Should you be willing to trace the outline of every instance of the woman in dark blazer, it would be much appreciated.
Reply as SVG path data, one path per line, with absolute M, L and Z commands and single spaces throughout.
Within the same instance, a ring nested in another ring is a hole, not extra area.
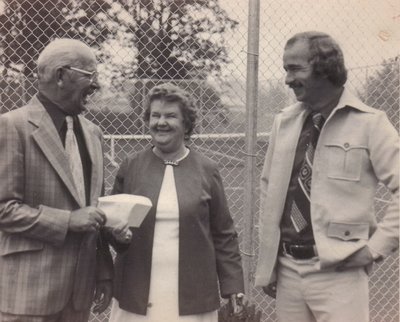
M 110 321 L 191 321 L 217 321 L 217 310 L 220 304 L 220 296 L 233 300 L 244 291 L 243 276 L 237 236 L 229 211 L 220 175 L 215 162 L 185 145 L 185 140 L 190 137 L 195 124 L 196 114 L 193 102 L 185 91 L 171 84 L 164 84 L 155 87 L 150 91 L 144 117 L 149 127 L 152 138 L 153 146 L 124 160 L 116 177 L 113 193 L 126 193 L 146 196 L 151 199 L 153 206 L 140 228 L 132 230 L 133 236 L 129 247 L 115 244 L 118 252 L 115 263 L 114 303 Z

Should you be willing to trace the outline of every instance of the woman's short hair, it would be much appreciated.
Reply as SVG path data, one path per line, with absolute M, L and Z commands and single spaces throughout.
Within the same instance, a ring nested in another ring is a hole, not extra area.
M 150 113 L 151 103 L 155 100 L 160 100 L 166 102 L 177 102 L 178 104 L 184 119 L 184 123 L 186 130 L 185 139 L 189 139 L 194 129 L 197 116 L 197 111 L 194 100 L 191 97 L 188 92 L 177 86 L 171 83 L 164 83 L 154 87 L 149 91 L 144 107 L 144 113 L 143 118 L 146 123 L 148 123 L 150 118 Z
M 343 86 L 347 80 L 347 71 L 345 67 L 343 53 L 337 42 L 329 35 L 322 32 L 310 31 L 295 34 L 286 43 L 285 49 L 292 46 L 298 41 L 304 40 L 308 42 L 310 51 L 310 56 L 309 61 L 313 67 L 313 72 L 317 75 L 324 75 L 336 86 Z

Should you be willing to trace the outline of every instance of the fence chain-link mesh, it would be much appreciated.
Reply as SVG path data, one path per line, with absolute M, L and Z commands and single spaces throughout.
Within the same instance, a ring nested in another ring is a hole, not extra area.
M 248 1 L 237 0 L 0 0 L 0 112 L 4 113 L 24 105 L 37 91 L 35 64 L 39 53 L 50 40 L 61 37 L 82 39 L 96 51 L 100 61 L 98 68 L 102 88 L 91 99 L 86 117 L 102 127 L 105 139 L 105 174 L 106 194 L 111 189 L 118 166 L 126 155 L 142 150 L 151 144 L 146 125 L 142 120 L 143 104 L 149 90 L 156 84 L 171 81 L 192 93 L 199 109 L 199 118 L 190 145 L 218 162 L 230 207 L 241 242 L 245 225 L 254 224 L 253 252 L 244 254 L 251 257 L 251 268 L 246 278 L 250 283 L 249 298 L 263 313 L 262 321 L 276 321 L 274 301 L 253 285 L 258 248 L 258 214 L 248 213 L 245 201 L 243 184 L 250 171 L 255 171 L 258 180 L 268 145 L 268 136 L 275 114 L 295 100 L 284 82 L 282 64 L 283 47 L 287 39 L 296 32 L 308 30 L 326 31 L 336 39 L 343 48 L 349 73 L 348 86 L 369 105 L 385 110 L 394 126 L 399 130 L 399 54 L 393 43 L 398 29 L 398 4 L 391 0 L 370 2 L 360 1 L 262 0 L 260 10 L 259 90 L 257 116 L 257 142 L 253 148 L 256 154 L 256 169 L 246 168 L 246 84 L 247 41 L 252 35 L 248 34 Z M 370 278 L 370 305 L 371 321 L 399 321 L 399 283 L 398 257 L 397 253 L 378 265 Z M 376 209 L 379 219 L 383 216 L 391 194 L 382 186 L 377 192 Z M 104 314 L 91 317 L 91 321 L 108 321 L 109 308 Z M 259 207 L 258 189 L 253 201 Z

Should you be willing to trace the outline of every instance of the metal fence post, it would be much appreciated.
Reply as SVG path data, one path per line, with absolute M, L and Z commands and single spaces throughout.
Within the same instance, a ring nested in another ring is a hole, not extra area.
M 259 0 L 249 0 L 248 31 L 247 67 L 246 94 L 246 135 L 245 142 L 246 146 L 245 176 L 244 203 L 244 230 L 243 243 L 242 248 L 246 295 L 251 296 L 250 288 L 252 280 L 252 263 L 254 259 L 253 234 L 253 230 L 256 205 L 255 187 L 258 181 L 256 178 L 256 157 L 255 150 L 256 142 L 257 120 L 258 81 L 259 41 L 259 19 L 260 5 Z

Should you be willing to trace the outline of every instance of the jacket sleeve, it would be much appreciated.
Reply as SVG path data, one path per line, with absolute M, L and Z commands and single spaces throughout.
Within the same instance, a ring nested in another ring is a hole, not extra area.
M 276 133 L 279 120 L 277 116 L 273 124 L 273 125 L 269 140 L 269 144 L 265 158 L 263 168 L 261 173 L 260 182 L 260 214 L 266 214 L 265 210 L 264 201 L 265 203 L 268 187 L 270 174 L 270 170 L 273 156 L 275 148 Z M 262 227 L 262 222 L 263 216 L 260 215 L 260 227 Z
M 399 153 L 399 137 L 397 132 L 389 121 L 385 113 L 379 113 L 373 126 L 370 131 L 369 146 L 370 159 L 375 173 L 378 179 L 387 187 L 391 194 L 391 199 L 386 210 L 386 214 L 379 223 L 377 228 L 369 240 L 368 245 L 372 250 L 385 257 L 398 249 L 399 239 L 399 169 L 400 162 Z
M 113 261 L 108 242 L 106 230 L 102 229 L 99 234 L 97 240 L 97 247 L 96 260 L 97 264 L 96 275 L 96 281 L 112 280 L 114 271 L 113 266 Z M 100 128 L 96 126 L 97 134 L 101 142 L 102 148 L 102 158 L 104 155 L 104 139 Z M 101 195 L 102 197 L 105 193 L 104 177 L 102 182 L 103 182 L 101 189 Z
M 32 207 L 25 203 L 24 196 L 26 176 L 25 166 L 25 162 L 29 162 L 27 151 L 27 142 L 23 141 L 26 134 L 22 131 L 18 131 L 14 119 L 5 114 L 0 117 L 0 230 L 10 234 L 16 234 L 56 245 L 61 245 L 64 241 L 67 233 L 70 216 L 70 211 L 52 208 L 42 205 L 37 208 Z M 38 185 L 37 189 L 42 189 Z
M 259 241 L 260 249 L 269 244 L 268 238 L 271 238 L 270 234 L 266 229 L 271 227 L 266 227 L 267 217 L 269 213 L 269 209 L 266 209 L 266 205 L 267 195 L 270 178 L 270 171 L 272 162 L 272 158 L 275 150 L 275 143 L 277 134 L 277 130 L 279 122 L 279 115 L 275 117 L 275 118 L 269 138 L 269 143 L 260 179 L 260 201 L 259 224 Z M 268 262 L 272 261 L 271 254 L 268 254 L 264 251 L 260 251 L 256 270 L 255 281 L 256 285 L 261 286 L 265 286 L 269 284 L 271 280 L 275 280 L 276 276 L 269 277 L 265 270 Z
M 116 194 L 124 193 L 124 181 L 125 175 L 129 165 L 128 158 L 126 158 L 122 163 L 118 171 L 116 176 L 111 194 L 113 195 Z M 117 241 L 109 231 L 108 230 L 105 234 L 106 239 L 110 244 L 116 252 L 121 253 L 125 251 L 129 248 L 130 243 L 121 243 Z
M 96 253 L 97 259 L 96 280 L 98 281 L 111 280 L 113 277 L 113 262 L 109 246 L 108 246 L 106 234 L 104 230 L 101 230 L 97 240 L 97 255 Z
M 210 211 L 210 227 L 214 245 L 216 256 L 218 278 L 219 278 L 221 297 L 227 297 L 232 294 L 244 292 L 244 286 L 242 266 L 238 243 L 238 236 L 236 232 L 232 218 L 229 211 L 221 177 L 217 168 L 215 166 L 212 176 L 212 181 Z

